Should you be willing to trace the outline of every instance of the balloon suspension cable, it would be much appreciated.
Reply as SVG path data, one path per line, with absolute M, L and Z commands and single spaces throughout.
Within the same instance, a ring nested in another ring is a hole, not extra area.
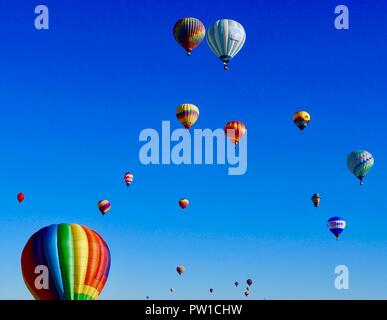
M 228 66 L 227 62 L 224 62 L 224 70 L 229 70 L 229 66 Z
M 191 51 L 190 50 L 186 50 L 187 56 L 190 56 L 191 55 Z

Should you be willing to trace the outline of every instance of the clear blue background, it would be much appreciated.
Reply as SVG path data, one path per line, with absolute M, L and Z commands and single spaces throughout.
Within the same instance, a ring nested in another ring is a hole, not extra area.
M 1 205 L 0 216 L 0 299 L 32 299 L 21 277 L 20 253 L 31 234 L 46 225 L 63 222 L 84 224 L 99 232 L 109 244 L 112 256 L 111 274 L 101 299 L 181 299 L 242 299 L 245 279 L 254 278 L 251 299 L 308 299 L 387 298 L 387 205 L 385 199 L 387 172 L 386 128 L 387 112 L 386 74 L 387 4 L 383 1 L 344 1 L 350 10 L 350 31 L 339 31 L 334 28 L 335 8 L 341 1 L 268 1 L 125 1 L 121 0 L 43 1 L 50 8 L 50 31 L 39 31 L 34 28 L 34 7 L 42 2 L 26 0 L 2 0 L 0 7 L 0 135 L 1 151 L 0 184 Z M 175 117 L 176 106 L 190 101 L 200 107 L 200 117 L 194 128 L 222 128 L 228 120 L 243 120 L 248 128 L 248 172 L 242 176 L 227 176 L 227 166 L 143 166 L 138 159 L 140 130 L 147 128 L 161 129 L 161 120 L 170 120 L 173 128 L 181 127 Z M 229 72 L 223 71 L 222 65 L 204 42 L 188 58 L 172 37 L 172 27 L 180 17 L 196 16 L 208 27 L 219 18 L 233 18 L 243 25 L 247 34 L 245 46 L 231 63 Z M 347 153 L 360 147 L 368 150 L 375 156 L 375 166 L 362 188 L 345 166 Z M 336 215 L 344 217 L 349 223 L 340 241 L 336 241 L 326 228 L 326 219 Z M 350 290 L 336 290 L 334 268 L 341 264 L 348 265 L 350 273 Z M 292 114 L 300 109 L 307 109 L 313 118 L 303 135 L 292 123 Z M 95 206 L 100 199 L 109 199 L 113 206 L 108 215 L 102 216 Z M 128 169 L 135 174 L 135 183 L 127 190 L 121 178 Z M 316 210 L 309 199 L 316 191 L 322 195 L 322 206 Z M 188 197 L 192 204 L 183 212 L 176 203 L 180 197 Z M 182 279 L 178 277 L 174 267 L 183 263 L 188 270 Z M 23 204 L 17 204 L 16 195 L 21 190 L 27 196 Z M 213 296 L 207 291 L 211 286 L 216 290 Z M 234 287 L 235 280 L 243 284 L 238 289 Z M 168 293 L 171 287 L 177 288 L 175 294 Z

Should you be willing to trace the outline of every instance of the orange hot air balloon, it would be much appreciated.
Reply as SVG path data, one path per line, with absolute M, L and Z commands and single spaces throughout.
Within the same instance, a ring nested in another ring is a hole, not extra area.
M 225 125 L 224 130 L 226 134 L 226 136 L 231 140 L 229 141 L 233 142 L 236 146 L 246 133 L 247 129 L 244 124 L 240 121 L 230 121 Z
M 182 199 L 180 199 L 179 202 L 179 206 L 183 209 L 187 208 L 189 204 L 189 200 L 184 198 Z
M 181 266 L 177 266 L 176 269 L 176 270 L 181 277 L 183 274 L 186 270 L 186 268 L 184 266 L 180 265 Z
M 18 192 L 17 199 L 19 203 L 20 203 L 24 201 L 25 197 L 23 193 L 21 191 L 19 194 Z

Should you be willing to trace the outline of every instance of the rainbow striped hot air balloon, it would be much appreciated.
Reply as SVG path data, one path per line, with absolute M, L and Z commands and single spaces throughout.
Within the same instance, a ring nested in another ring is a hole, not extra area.
M 360 185 L 363 185 L 363 181 L 364 177 L 368 175 L 374 165 L 374 159 L 372 155 L 372 154 L 367 151 L 363 150 L 357 150 L 350 153 L 347 158 L 347 165 L 349 169 L 360 181 Z
M 36 299 L 43 300 L 94 300 L 98 298 L 106 283 L 108 277 L 110 266 L 110 252 L 108 246 L 99 234 L 89 228 L 75 224 L 54 224 L 43 228 L 31 236 L 23 250 L 21 258 L 21 263 L 23 278 L 29 290 Z M 37 279 L 44 274 L 44 267 L 48 272 L 48 283 L 46 287 Z
M 104 215 L 111 209 L 111 205 L 109 201 L 107 200 L 102 200 L 100 201 L 99 201 L 97 205 L 99 210 L 100 210 L 100 212 Z
M 197 120 L 199 116 L 199 111 L 198 107 L 193 104 L 185 103 L 186 104 L 182 104 L 177 108 L 176 113 L 176 115 L 180 123 L 187 129 L 189 129 Z
M 191 55 L 192 50 L 198 46 L 201 43 L 205 36 L 205 28 L 203 24 L 200 20 L 190 17 L 186 17 L 188 18 L 183 18 L 177 21 L 178 22 L 174 25 L 173 32 L 175 39 L 179 44 L 179 45 L 185 49 L 188 56 Z

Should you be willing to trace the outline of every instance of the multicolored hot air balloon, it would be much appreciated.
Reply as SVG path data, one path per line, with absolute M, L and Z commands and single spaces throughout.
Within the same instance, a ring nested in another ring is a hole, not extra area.
M 190 17 L 186 17 L 188 18 L 183 18 L 177 21 L 178 22 L 174 25 L 173 32 L 175 39 L 179 44 L 179 45 L 185 49 L 188 56 L 191 55 L 192 50 L 198 46 L 202 41 L 204 39 L 206 30 L 203 24 L 200 20 Z
M 315 208 L 319 207 L 321 200 L 321 198 L 319 194 L 317 193 L 315 193 L 312 197 L 311 199 L 314 205 L 314 207 L 317 207 Z
M 124 175 L 124 180 L 127 187 L 131 185 L 133 183 L 134 179 L 134 177 L 132 173 L 130 172 L 126 172 Z
M 21 191 L 19 194 L 18 192 L 17 199 L 19 203 L 22 203 L 24 201 L 25 197 L 23 193 Z
M 252 279 L 249 279 L 245 282 L 247 283 L 249 287 L 253 284 L 253 280 Z
M 182 276 L 186 270 L 186 268 L 184 266 L 180 265 L 181 266 L 177 266 L 176 269 L 176 270 L 180 276 Z
M 220 58 L 224 65 L 224 69 L 228 71 L 228 64 L 231 59 L 240 51 L 244 44 L 246 39 L 246 34 L 244 29 L 242 25 L 234 20 L 226 19 L 222 19 L 215 22 L 209 29 L 207 35 L 207 42 L 212 51 Z
M 340 235 L 346 227 L 346 222 L 343 218 L 339 217 L 336 216 L 329 219 L 327 225 L 330 231 L 335 235 L 336 239 L 338 239 Z
M 246 133 L 247 129 L 244 124 L 240 121 L 230 121 L 225 125 L 224 130 L 226 134 L 226 136 L 231 140 L 229 141 L 233 142 L 236 146 Z
M 350 153 L 347 158 L 347 165 L 349 169 L 360 181 L 360 185 L 363 185 L 363 181 L 364 177 L 368 175 L 374 165 L 374 159 L 372 155 L 372 154 L 367 151 L 363 150 L 357 150 Z
M 179 206 L 183 209 L 187 208 L 189 204 L 189 200 L 184 198 L 185 199 L 180 199 L 179 202 Z
M 176 115 L 180 123 L 187 129 L 189 129 L 197 120 L 199 116 L 199 111 L 198 107 L 193 104 L 185 103 L 187 104 L 182 104 L 178 107 L 176 111 Z
M 111 205 L 109 201 L 107 200 L 102 200 L 98 202 L 98 208 L 103 215 L 104 215 L 111 209 Z
M 304 111 L 299 111 L 295 113 L 293 117 L 293 120 L 297 127 L 302 131 L 306 128 L 309 123 L 311 119 L 310 115 L 308 112 Z
M 102 291 L 106 283 L 109 273 L 111 257 L 109 249 L 107 245 L 100 235 L 87 227 L 76 224 L 54 224 L 41 229 L 31 236 L 23 250 L 21 258 L 21 263 L 23 278 L 29 290 L 36 299 L 43 300 L 94 300 L 98 298 Z M 38 266 L 46 266 L 48 269 L 48 283 L 46 288 L 43 282 L 39 282 L 40 288 L 36 287 L 37 280 L 43 273 L 42 268 L 38 274 L 36 271 Z

